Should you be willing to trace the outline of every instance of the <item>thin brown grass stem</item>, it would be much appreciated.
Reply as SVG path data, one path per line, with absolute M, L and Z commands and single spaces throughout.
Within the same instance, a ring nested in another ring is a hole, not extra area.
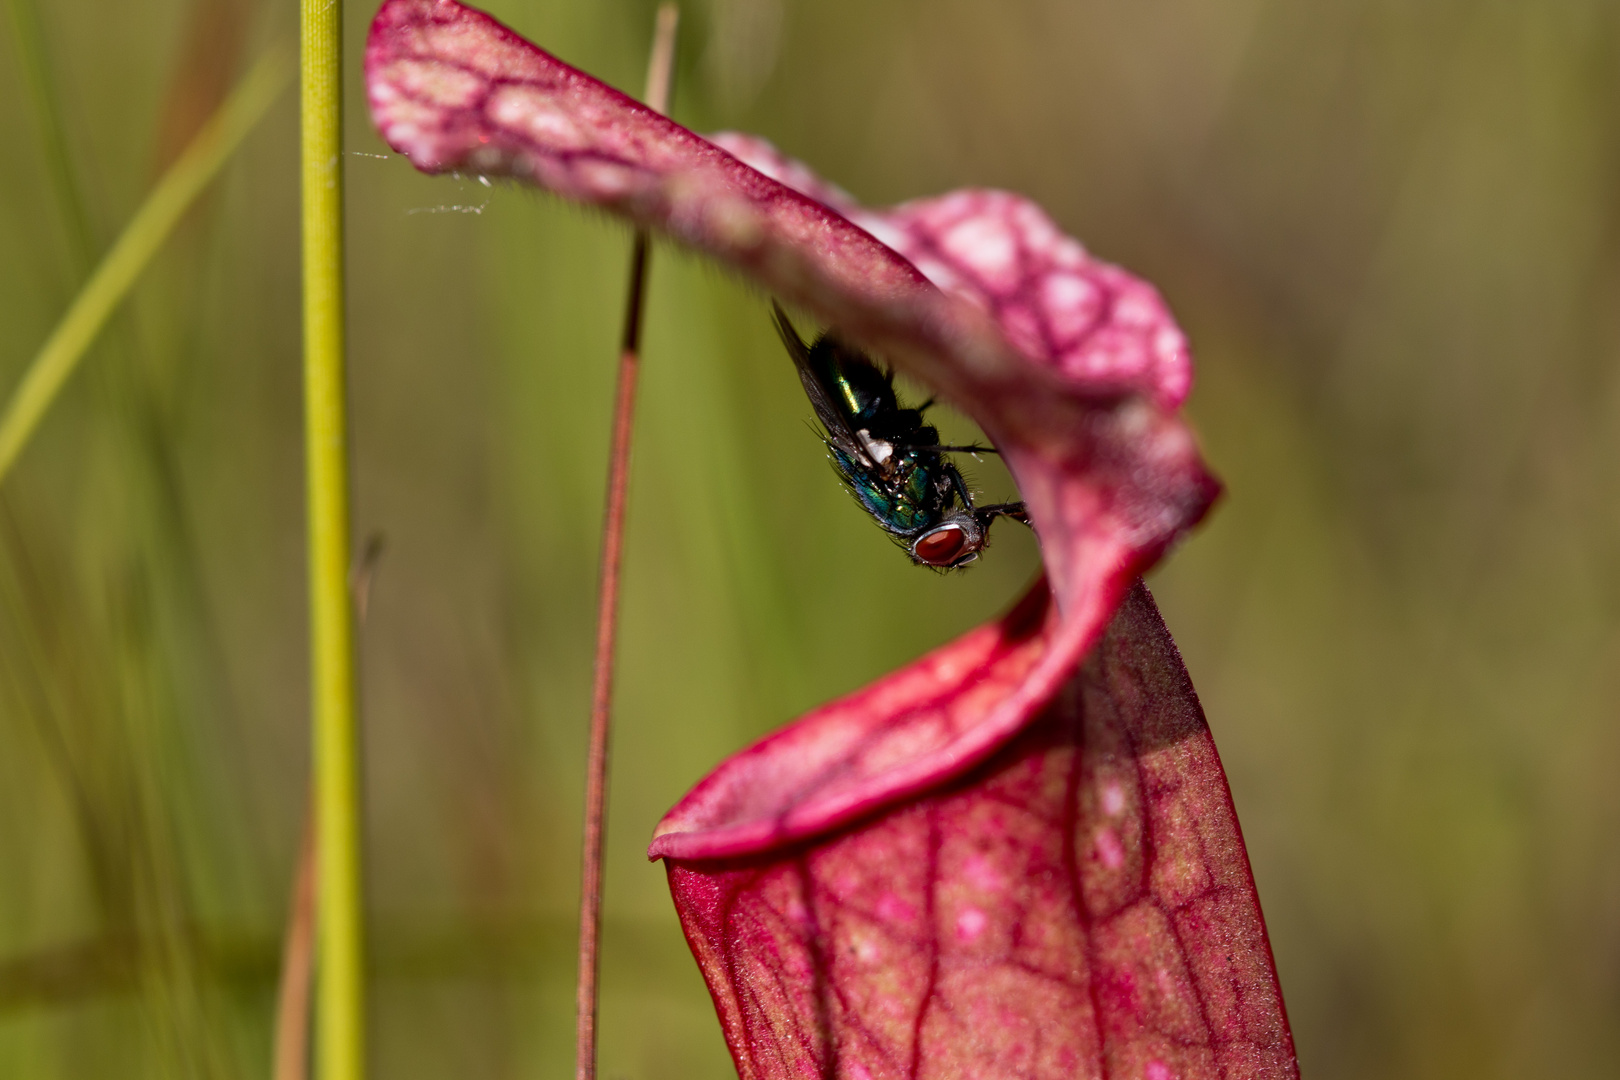
M 633 244 L 625 321 L 618 367 L 601 554 L 597 633 L 589 740 L 583 844 L 576 1019 L 576 1080 L 594 1080 L 596 1073 L 598 990 L 604 845 L 614 663 L 621 561 L 639 361 L 639 340 L 649 245 L 646 232 L 637 232 Z M 668 2 L 659 8 L 649 66 L 645 102 L 660 112 L 667 112 L 679 10 Z
M 310 1006 L 315 941 L 316 883 L 315 835 L 312 811 L 306 813 L 284 935 L 274 1028 L 272 1080 L 306 1080 L 308 1075 Z

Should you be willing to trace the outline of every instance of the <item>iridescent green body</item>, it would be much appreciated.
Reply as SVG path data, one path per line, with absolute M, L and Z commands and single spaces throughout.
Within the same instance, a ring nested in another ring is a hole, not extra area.
M 923 420 L 923 408 L 902 407 L 889 374 L 853 347 L 826 333 L 807 347 L 778 307 L 776 324 L 824 430 L 834 467 L 864 509 L 917 562 L 943 569 L 958 567 L 974 560 L 985 543 L 989 522 L 998 515 L 1026 521 L 1021 503 L 975 508 L 959 471 L 944 454 L 957 448 L 978 451 L 988 448 L 941 446 L 937 429 Z
M 955 500 L 955 491 L 948 486 L 942 492 L 939 481 L 951 479 L 942 470 L 954 470 L 954 466 L 942 462 L 938 454 L 906 450 L 894 454 L 887 475 L 864 466 L 834 445 L 831 449 L 835 467 L 863 507 L 890 533 L 908 539 L 940 523 Z

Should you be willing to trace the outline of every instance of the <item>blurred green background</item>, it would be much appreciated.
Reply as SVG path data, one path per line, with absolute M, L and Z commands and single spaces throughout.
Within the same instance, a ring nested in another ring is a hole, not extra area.
M 1229 496 L 1151 581 L 1208 709 L 1242 816 L 1307 1077 L 1609 1077 L 1620 1053 L 1620 9 L 1601 0 L 1004 0 L 1000 3 L 694 0 L 685 7 L 675 115 L 690 126 L 758 131 L 874 205 L 972 184 L 1027 192 L 1097 253 L 1156 280 L 1190 333 L 1201 366 L 1190 412 Z M 265 1077 L 278 941 L 306 799 L 306 698 L 294 96 L 288 92 L 145 277 L 0 491 L 0 1075 L 44 1077 Z M 520 191 L 418 176 L 377 141 L 361 106 L 358 60 L 370 4 L 348 11 L 352 373 L 358 536 L 383 535 L 363 636 L 377 1076 L 554 1077 L 570 1069 L 575 892 L 597 536 L 628 236 L 620 226 Z M 727 751 L 977 623 L 1009 602 L 1036 570 L 1033 542 L 1005 524 L 979 567 L 948 579 L 911 568 L 847 500 L 825 463 L 760 296 L 688 257 L 659 249 L 653 265 L 627 570 L 604 956 L 603 1076 L 628 1080 L 730 1076 L 730 1062 L 645 843 L 657 816 Z M 7 0 L 40 16 L 37 42 L 0 26 L 0 387 L 9 390 L 97 255 L 247 60 L 294 31 L 295 6 L 243 0 Z M 652 20 L 650 1 L 499 0 L 494 13 L 575 64 L 639 93 Z M 53 170 L 24 63 L 43 63 L 60 105 L 67 168 Z

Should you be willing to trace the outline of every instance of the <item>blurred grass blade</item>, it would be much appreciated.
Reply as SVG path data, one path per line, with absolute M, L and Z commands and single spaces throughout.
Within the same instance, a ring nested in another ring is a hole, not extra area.
M 45 170 L 62 209 L 75 271 L 81 275 L 88 272 L 94 259 L 91 227 L 67 147 L 64 126 L 44 34 L 35 0 L 10 0 L 9 4 L 22 74 L 38 120 Z
M 187 209 L 270 106 L 291 75 L 289 55 L 278 46 L 262 57 L 193 139 L 179 159 L 166 172 L 90 277 L 27 369 L 0 418 L 0 483 L 6 475 L 83 354 Z

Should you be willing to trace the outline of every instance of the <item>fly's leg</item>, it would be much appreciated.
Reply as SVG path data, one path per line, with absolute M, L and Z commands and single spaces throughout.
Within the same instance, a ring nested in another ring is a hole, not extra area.
M 951 465 L 947 465 L 945 469 L 946 477 L 960 499 L 965 511 L 971 514 L 975 514 L 973 503 L 960 471 Z
M 1001 515 L 1029 526 L 1029 520 L 1024 502 L 1003 503 L 980 507 L 975 507 L 960 472 L 952 466 L 947 468 L 947 478 L 950 485 L 959 497 L 966 512 L 970 514 L 986 529 L 994 518 Z
M 990 453 L 999 455 L 999 451 L 994 447 L 974 444 L 970 445 L 925 445 L 895 444 L 895 449 L 900 451 L 931 452 L 941 453 L 948 452 L 958 452 L 976 454 Z
M 972 511 L 982 527 L 988 528 L 989 524 L 995 517 L 1002 516 L 1022 523 L 1028 526 L 1030 522 L 1024 502 L 1014 502 L 981 507 Z

